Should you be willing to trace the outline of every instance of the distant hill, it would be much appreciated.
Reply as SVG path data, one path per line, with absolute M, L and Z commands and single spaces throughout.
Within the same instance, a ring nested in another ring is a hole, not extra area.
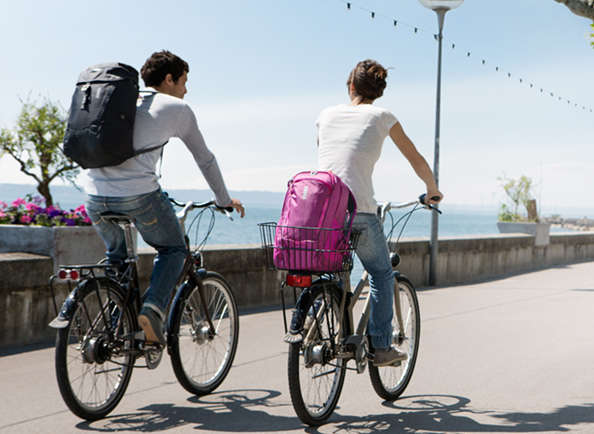
M 282 202 L 284 197 L 284 193 L 278 192 L 254 191 L 237 191 L 231 190 L 230 195 L 239 199 L 245 204 L 249 206 L 268 207 L 278 208 L 282 206 Z M 55 203 L 59 204 L 63 208 L 68 208 L 75 207 L 83 203 L 86 199 L 86 194 L 71 186 L 58 186 L 51 186 L 51 191 Z M 19 184 L 0 183 L 0 200 L 10 202 L 27 194 L 38 195 L 35 185 Z M 166 190 L 173 197 L 182 201 L 192 200 L 197 201 L 206 201 L 212 199 L 214 196 L 210 190 L 176 189 Z

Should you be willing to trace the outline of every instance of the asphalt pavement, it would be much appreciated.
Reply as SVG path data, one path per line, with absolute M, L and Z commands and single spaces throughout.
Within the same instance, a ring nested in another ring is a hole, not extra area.
M 156 370 L 135 369 L 124 399 L 107 418 L 89 424 L 70 413 L 60 397 L 55 378 L 52 347 L 0 356 L 0 432 L 14 433 L 127 432 L 264 433 L 277 432 L 366 433 L 503 433 L 594 432 L 594 261 L 544 270 L 475 284 L 444 287 L 419 291 L 422 322 L 419 358 L 412 380 L 402 398 L 393 403 L 383 402 L 374 392 L 367 372 L 359 375 L 349 370 L 338 408 L 326 424 L 316 429 L 305 427 L 295 415 L 289 397 L 287 377 L 287 346 L 282 341 L 282 315 L 278 309 L 241 315 L 240 343 L 233 368 L 222 386 L 211 395 L 200 398 L 192 397 L 177 382 L 167 357 Z

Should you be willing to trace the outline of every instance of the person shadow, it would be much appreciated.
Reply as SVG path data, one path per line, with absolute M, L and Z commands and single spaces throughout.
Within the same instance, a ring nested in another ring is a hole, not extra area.
M 488 410 L 477 410 L 470 407 L 470 398 L 453 395 L 410 395 L 393 402 L 385 401 L 382 405 L 395 411 L 361 418 L 345 416 L 336 418 L 341 420 L 337 425 L 335 431 L 372 433 L 379 432 L 403 433 L 407 432 L 464 433 L 487 432 L 560 432 L 571 431 L 573 427 L 582 423 L 594 423 L 594 403 L 578 405 L 569 405 L 550 412 L 516 412 L 504 413 Z M 489 417 L 496 419 L 491 423 L 484 423 Z M 501 424 L 495 422 L 500 419 Z

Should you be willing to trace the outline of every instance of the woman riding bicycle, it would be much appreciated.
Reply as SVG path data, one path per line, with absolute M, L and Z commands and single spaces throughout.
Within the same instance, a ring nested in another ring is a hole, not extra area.
M 387 245 L 378 216 L 372 181 L 372 175 L 375 164 L 379 158 L 384 140 L 389 135 L 400 151 L 409 162 L 418 176 L 427 186 L 426 202 L 430 204 L 438 203 L 444 197 L 438 189 L 430 167 L 404 132 L 397 118 L 388 110 L 372 105 L 377 98 L 381 97 L 386 86 L 387 70 L 374 60 L 365 60 L 358 63 L 348 76 L 347 85 L 351 103 L 328 107 L 321 112 L 316 121 L 318 132 L 318 169 L 335 172 L 349 187 L 356 198 L 358 211 L 353 223 L 353 229 L 361 231 L 356 253 L 370 276 L 370 301 L 371 309 L 368 332 L 374 365 L 385 366 L 406 359 L 407 355 L 392 346 L 392 330 L 394 277 Z

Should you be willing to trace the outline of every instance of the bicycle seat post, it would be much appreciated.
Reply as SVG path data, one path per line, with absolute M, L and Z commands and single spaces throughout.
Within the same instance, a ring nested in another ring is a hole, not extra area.
M 132 223 L 129 221 L 122 224 L 124 232 L 128 258 L 136 262 L 137 260 L 136 251 L 136 247 L 133 239 L 132 232 Z

